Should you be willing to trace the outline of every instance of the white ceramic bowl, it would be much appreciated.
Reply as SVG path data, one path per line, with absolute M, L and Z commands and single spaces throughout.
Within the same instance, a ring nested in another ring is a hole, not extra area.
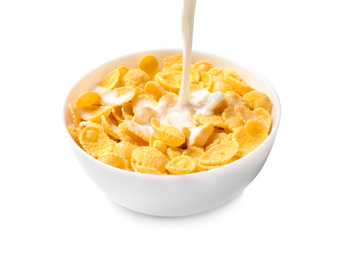
M 213 209 L 227 202 L 242 192 L 255 178 L 263 166 L 273 145 L 277 133 L 281 112 L 279 99 L 274 89 L 260 74 L 239 62 L 216 55 L 193 51 L 192 56 L 192 63 L 202 60 L 208 60 L 215 66 L 223 68 L 232 68 L 249 84 L 254 88 L 267 94 L 273 103 L 273 107 L 271 116 L 273 121 L 270 135 L 258 148 L 246 156 L 232 163 L 216 169 L 202 172 L 184 175 L 158 175 L 144 174 L 122 170 L 103 163 L 90 156 L 78 146 L 66 131 L 67 135 L 77 159 L 88 176 L 107 197 L 116 203 L 132 210 L 146 214 L 160 216 L 166 216 L 170 217 L 192 215 Z M 70 102 L 74 102 L 79 94 L 84 91 L 91 90 L 107 73 L 121 65 L 125 65 L 130 68 L 136 67 L 140 58 L 144 53 L 150 53 L 156 56 L 161 63 L 165 56 L 182 53 L 182 50 L 156 50 L 127 55 L 113 60 L 104 64 L 91 72 L 79 81 L 73 88 L 65 101 L 64 120 L 66 125 L 71 124 L 71 117 L 67 106 Z

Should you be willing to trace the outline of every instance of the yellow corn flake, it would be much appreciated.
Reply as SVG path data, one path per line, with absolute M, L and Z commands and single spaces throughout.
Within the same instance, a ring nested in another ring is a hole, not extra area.
M 131 164 L 134 170 L 142 173 L 146 173 L 159 174 L 165 173 L 166 169 L 165 167 L 168 162 L 168 161 L 164 154 L 157 149 L 153 147 L 140 147 L 135 149 L 132 153 L 131 160 Z
M 195 84 L 199 83 L 199 82 L 201 78 L 201 77 L 198 71 L 191 66 L 190 69 L 190 82 L 191 84 Z
M 253 90 L 248 84 L 241 80 L 234 77 L 230 71 L 231 70 L 226 70 L 226 72 L 224 78 L 225 82 L 231 85 L 234 91 L 235 91 L 242 96 L 249 92 Z
M 115 88 L 120 86 L 121 84 L 120 77 L 120 73 L 118 69 L 111 71 L 99 84 L 99 86 L 106 88 L 107 90 L 111 90 Z
M 102 126 L 92 125 L 87 125 L 81 132 L 79 136 L 79 139 L 80 143 L 85 151 L 90 155 L 96 158 L 97 158 L 101 155 L 107 152 L 112 152 L 116 143 L 108 137 L 106 133 L 103 130 Z
M 226 103 L 228 107 L 233 107 L 238 105 L 241 106 L 247 106 L 243 101 L 241 96 L 234 91 L 232 89 L 231 91 L 227 91 L 224 95 L 224 98 Z
M 271 125 L 271 119 L 270 115 L 266 110 L 262 108 L 258 108 L 253 111 L 251 111 L 247 108 L 242 106 L 236 106 L 234 109 L 238 117 L 245 123 L 250 120 L 259 119 L 263 119 L 268 129 L 270 129 Z
M 193 117 L 193 119 L 201 124 L 212 123 L 215 127 L 226 128 L 227 126 L 224 121 L 222 117 L 222 115 L 210 115 L 212 116 L 207 115 L 203 115 L 199 113 L 196 113 Z
M 198 166 L 198 167 L 201 171 L 205 171 L 215 169 L 223 166 L 226 164 L 220 165 L 202 165 L 200 162 Z
M 127 67 L 123 65 L 119 67 L 118 67 L 117 71 L 118 70 L 120 74 L 120 76 L 122 79 L 130 69 Z
M 243 126 L 245 122 L 237 115 L 236 114 L 235 109 L 237 106 L 235 108 L 231 107 L 227 107 L 222 114 L 222 116 L 226 124 L 231 131 L 233 131 L 238 127 Z
M 201 165 L 207 165 L 211 166 L 220 165 L 226 164 L 237 152 L 239 148 L 239 146 L 236 140 L 224 140 L 219 144 L 215 146 L 214 146 L 208 150 L 201 156 L 198 159 Z
M 129 142 L 135 145 L 141 146 L 143 145 L 147 146 L 148 144 L 148 140 L 146 141 L 131 131 L 130 131 L 128 126 L 126 122 L 123 122 L 118 125 L 118 135 L 119 135 L 121 140 Z
M 269 113 L 269 112 L 262 108 L 258 108 L 253 111 L 256 115 L 257 115 L 262 119 L 263 119 L 267 127 L 269 133 L 272 123 L 271 117 Z
M 100 95 L 96 92 L 91 91 L 87 91 L 80 94 L 76 102 L 76 106 L 81 107 L 88 107 L 90 106 L 99 104 L 100 99 Z
M 167 92 L 158 82 L 154 81 L 151 81 L 147 82 L 144 88 L 145 92 L 146 93 L 152 96 L 157 102 L 163 96 L 167 94 Z
M 124 81 L 125 86 L 135 87 L 142 87 L 150 80 L 149 76 L 145 71 L 138 69 L 130 69 L 125 75 L 123 79 Z
M 213 147 L 214 146 L 218 145 L 219 143 L 227 138 L 228 134 L 227 134 L 223 132 L 216 133 L 218 132 L 213 132 L 208 139 L 205 145 L 205 149 L 206 151 Z
M 128 116 L 129 117 L 133 117 L 134 115 L 133 107 L 132 102 L 126 102 L 128 103 L 124 103 L 121 107 L 122 117 L 123 115 L 124 120 L 126 120 Z
M 98 157 L 98 160 L 111 166 L 126 170 L 130 170 L 130 166 L 128 160 L 125 159 L 122 155 L 112 152 L 108 152 L 103 154 Z
M 151 118 L 151 124 L 154 130 L 157 131 L 161 126 L 160 122 L 155 118 Z
M 209 137 L 213 132 L 214 130 L 214 126 L 213 124 L 209 122 L 210 123 L 206 123 L 203 125 L 199 125 L 198 127 L 189 129 L 191 133 L 189 139 L 188 146 L 196 146 L 200 147 L 204 146 L 207 141 Z
M 116 125 L 112 123 L 112 122 L 109 118 L 109 117 L 102 116 L 101 119 L 101 124 L 103 128 L 103 129 L 107 135 L 111 136 L 112 138 L 120 140 L 120 138 L 118 134 L 118 129 Z
M 157 113 L 153 108 L 149 107 L 143 107 L 136 111 L 133 117 L 133 121 L 137 123 L 142 125 L 147 124 L 151 121 L 151 118 L 156 116 L 157 114 Z
M 124 118 L 122 110 L 122 106 L 117 106 L 119 107 L 113 107 L 112 111 L 111 112 L 111 116 L 113 116 L 113 117 L 118 123 L 118 124 L 123 122 L 124 120 Z
M 166 164 L 166 168 L 170 173 L 177 174 L 185 174 L 190 173 L 194 171 L 196 167 L 196 161 L 191 158 L 191 157 L 184 155 L 173 158 L 169 163 Z
M 205 88 L 204 85 L 204 83 L 203 85 L 201 81 L 199 84 L 190 84 L 190 93 L 194 92 L 195 91 L 201 90 Z
M 214 67 L 212 68 L 206 73 L 212 77 L 213 82 L 220 81 L 224 81 L 224 78 L 225 72 L 222 68 Z
M 239 149 L 237 153 L 237 156 L 242 157 L 248 154 L 258 147 L 267 137 L 268 135 L 268 130 L 266 124 L 262 119 L 257 119 L 259 120 L 250 120 L 246 123 L 244 127 L 240 127 L 235 130 L 232 135 L 232 139 L 237 141 L 239 145 Z
M 101 103 L 104 105 L 108 105 L 113 107 L 120 106 L 130 101 L 134 98 L 135 94 L 135 89 L 132 87 L 120 87 L 104 93 L 101 96 Z
M 81 121 L 80 110 L 77 106 L 70 103 L 69 105 L 68 105 L 72 116 L 73 122 L 74 127 L 78 127 Z
M 71 136 L 76 143 L 80 146 L 79 135 L 81 132 L 82 131 L 78 128 L 72 127 L 74 126 L 69 125 L 68 128 L 68 130 Z
M 150 139 L 151 136 L 154 135 L 155 132 L 152 127 L 148 126 L 141 125 L 135 122 L 127 120 L 125 120 L 126 125 L 128 129 L 128 130 L 148 143 Z
M 236 79 L 244 83 L 246 83 L 243 80 L 234 70 L 230 69 L 226 69 L 224 73 L 224 77 L 225 79 L 229 77 L 235 78 Z
M 178 95 L 172 92 L 168 92 L 168 93 L 160 98 L 158 103 L 161 102 L 165 102 L 169 104 L 170 105 L 175 105 L 178 101 Z
M 212 76 L 209 74 L 205 72 L 203 74 L 202 72 L 201 79 L 200 83 L 204 86 L 203 87 L 206 89 L 211 92 L 212 92 L 213 86 L 214 86 L 214 82 Z
M 124 140 L 116 144 L 114 148 L 114 153 L 116 153 L 122 156 L 130 162 L 131 161 L 131 157 L 133 150 L 135 150 L 138 146 Z
M 180 148 L 176 147 L 168 147 L 167 150 L 167 155 L 168 155 L 170 159 L 172 159 L 178 156 L 181 156 L 183 154 L 184 150 Z
M 143 56 L 139 62 L 138 66 L 139 68 L 140 69 L 144 71 L 148 74 L 150 79 L 153 80 L 156 73 L 159 72 L 159 64 L 157 58 L 150 54 Z
M 255 113 L 251 111 L 247 108 L 243 106 L 235 106 L 234 109 L 235 113 L 239 119 L 240 118 L 245 124 L 248 120 L 254 119 L 257 119 L 258 117 Z
M 144 107 L 149 107 L 153 108 L 157 106 L 158 102 L 151 96 L 146 94 L 142 95 L 140 95 L 135 97 L 132 101 L 133 112 L 135 113 Z
M 83 130 L 86 126 L 90 126 L 90 125 L 94 127 L 99 127 L 102 125 L 98 123 L 94 123 L 90 121 L 82 121 L 79 125 L 80 130 Z
M 177 128 L 173 126 L 161 126 L 157 119 L 153 118 L 152 117 L 151 121 L 153 129 L 156 131 L 159 140 L 163 141 L 167 146 L 176 147 L 177 147 L 185 143 L 185 139 L 186 139 L 185 135 L 182 131 Z
M 153 147 L 153 145 L 155 141 L 156 140 L 157 140 L 154 135 L 152 135 L 149 140 L 149 146 L 152 147 Z
M 182 54 L 181 56 L 180 54 L 178 55 L 167 56 L 163 59 L 163 63 L 166 68 L 169 68 L 176 64 L 181 64 L 182 66 L 183 60 Z
M 112 107 L 110 106 L 91 106 L 91 107 L 83 109 L 80 110 L 81 114 L 81 118 L 86 121 L 96 122 L 97 123 L 101 122 L 101 117 L 103 116 L 108 117 L 112 110 Z
M 194 65 L 194 68 L 201 74 L 207 72 L 213 67 L 211 63 L 207 61 L 200 61 L 198 62 Z
M 165 90 L 170 91 L 177 93 L 179 91 L 181 84 L 182 76 L 182 72 L 180 71 L 170 71 L 168 72 L 160 73 L 155 76 L 155 79 Z
M 177 64 L 174 64 L 170 67 L 165 67 L 162 69 L 162 73 L 173 71 L 182 71 L 183 69 L 183 64 L 181 63 Z
M 204 149 L 200 147 L 192 146 L 190 147 L 188 147 L 185 151 L 184 149 L 183 155 L 189 156 L 190 157 L 194 159 L 194 158 L 198 158 L 199 157 L 204 153 Z
M 156 148 L 164 154 L 166 155 L 167 153 L 167 147 L 166 145 L 163 141 L 159 140 L 153 140 L 155 141 L 151 144 L 149 145 L 152 147 Z M 153 138 L 153 135 L 152 136 Z
M 167 146 L 176 147 L 177 147 L 185 143 L 185 137 L 184 133 L 177 128 L 173 126 L 161 126 L 156 130 L 159 140 L 163 141 Z
M 213 85 L 212 92 L 214 93 L 218 91 L 222 92 L 223 94 L 228 91 L 232 91 L 232 87 L 228 84 L 222 81 L 216 81 Z
M 267 95 L 263 93 L 256 90 L 253 90 L 243 96 L 243 101 L 248 104 L 248 106 L 252 109 L 262 108 L 271 113 L 272 105 L 272 103 Z

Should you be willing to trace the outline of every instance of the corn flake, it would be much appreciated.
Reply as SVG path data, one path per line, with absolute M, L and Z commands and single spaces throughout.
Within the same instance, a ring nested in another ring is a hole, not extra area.
M 114 149 L 114 153 L 120 154 L 122 156 L 130 162 L 131 161 L 131 157 L 133 150 L 135 150 L 138 146 L 126 141 L 123 140 L 121 141 L 115 145 Z
M 146 93 L 152 96 L 157 102 L 163 96 L 167 94 L 167 92 L 158 82 L 154 81 L 151 81 L 147 82 L 144 88 L 145 92 Z
M 69 125 L 68 128 L 68 130 L 74 141 L 80 146 L 79 135 L 81 132 L 82 131 L 78 128 L 72 127 L 74 126 Z
M 155 76 L 155 79 L 165 90 L 170 91 L 177 93 L 179 91 L 181 84 L 182 76 L 182 72 L 180 71 L 170 71 L 168 72 L 160 73 Z
M 98 157 L 98 160 L 111 166 L 126 170 L 130 170 L 130 165 L 128 161 L 121 155 L 117 153 L 112 152 L 108 152 L 103 154 Z
M 150 143 L 151 147 L 152 147 L 156 148 L 164 154 L 166 155 L 167 153 L 167 147 L 165 143 L 163 141 L 159 140 L 154 140 L 154 141 L 151 145 Z
M 168 147 L 167 150 L 167 154 L 170 159 L 172 159 L 178 156 L 181 156 L 184 152 L 184 150 L 180 148 L 176 147 Z
M 112 152 L 116 143 L 116 142 L 112 141 L 103 130 L 102 126 L 92 125 L 87 125 L 81 132 L 79 135 L 79 139 L 80 143 L 85 151 L 90 155 L 96 158 L 97 158 L 101 155 L 107 152 Z
M 148 141 L 146 141 L 131 131 L 130 131 L 128 126 L 126 122 L 123 122 L 118 125 L 118 135 L 119 135 L 121 140 L 126 141 L 138 146 L 147 145 L 148 145 Z
M 151 136 L 155 133 L 152 127 L 148 126 L 141 125 L 135 122 L 127 120 L 125 120 L 126 125 L 128 129 L 130 132 L 144 140 L 144 141 L 148 143 L 150 139 Z
M 173 126 L 163 126 L 154 118 L 152 118 L 151 121 L 153 129 L 156 131 L 159 140 L 163 141 L 167 146 L 176 147 L 177 147 L 185 143 L 185 139 L 186 139 L 185 135 L 182 131 L 177 128 Z
M 199 113 L 196 113 L 193 117 L 193 119 L 201 124 L 212 123 L 215 127 L 226 128 L 227 126 L 225 123 L 225 122 L 222 117 L 222 115 L 210 115 L 212 116 L 207 115 L 203 115 Z
M 123 79 L 124 81 L 125 86 L 135 87 L 142 87 L 150 80 L 149 76 L 145 71 L 138 69 L 130 69 L 125 75 Z
M 132 101 L 132 106 L 134 114 L 135 113 L 141 109 L 145 107 L 148 107 L 153 108 L 157 106 L 158 102 L 151 96 L 146 94 L 136 96 Z
M 232 86 L 233 90 L 235 91 L 242 96 L 249 92 L 253 90 L 248 84 L 241 80 L 236 78 L 234 74 L 230 70 L 226 70 L 224 77 L 225 81 Z
M 250 120 L 246 123 L 244 127 L 240 127 L 233 132 L 232 137 L 231 139 L 235 139 L 238 143 L 239 145 L 239 149 L 237 153 L 238 157 L 242 157 L 248 154 L 255 149 L 267 138 L 268 134 L 268 129 L 265 122 L 263 120 L 259 119 L 257 120 Z
M 159 72 L 159 64 L 157 58 L 150 54 L 147 55 L 143 56 L 139 62 L 138 66 L 139 68 L 140 69 L 144 71 L 149 75 L 149 79 L 152 80 L 153 80 L 156 73 Z
M 165 68 L 169 68 L 173 66 L 173 65 L 180 64 L 182 65 L 183 61 L 183 59 L 182 55 L 174 55 L 170 56 L 166 56 L 163 60 L 163 63 L 165 67 Z
M 80 94 L 76 102 L 76 106 L 81 107 L 88 107 L 90 106 L 99 104 L 100 99 L 100 95 L 96 92 L 91 91 L 87 91 Z
M 77 106 L 70 103 L 69 105 L 68 105 L 72 116 L 73 122 L 74 127 L 78 127 L 81 121 L 80 111 L 78 107 Z
M 112 138 L 120 140 L 120 138 L 118 134 L 118 129 L 116 125 L 112 123 L 112 121 L 108 118 L 110 117 L 101 116 L 101 124 L 103 128 L 103 129 L 107 135 L 111 136 Z
M 236 140 L 224 140 L 219 144 L 213 147 L 206 151 L 203 155 L 199 157 L 199 161 L 201 165 L 213 166 L 226 164 L 237 152 L 239 148 L 239 146 Z
M 106 88 L 107 90 L 111 90 L 115 88 L 120 86 L 121 85 L 120 76 L 120 71 L 117 69 L 112 71 L 99 83 L 99 86 Z
M 188 146 L 195 146 L 200 147 L 204 146 L 207 141 L 209 137 L 213 132 L 214 130 L 214 126 L 213 124 L 209 122 L 210 123 L 206 123 L 195 128 L 190 128 L 191 133 Z
M 86 121 L 96 122 L 97 123 L 101 122 L 101 117 L 103 116 L 108 117 L 112 110 L 112 107 L 110 106 L 93 106 L 83 109 L 80 110 L 81 114 L 81 118 Z
M 101 103 L 104 105 L 108 105 L 113 107 L 120 106 L 130 101 L 134 98 L 135 94 L 135 89 L 132 87 L 119 87 L 121 88 L 114 89 L 110 91 L 103 93 L 101 97 Z
M 196 161 L 191 158 L 191 157 L 184 155 L 173 158 L 169 163 L 166 164 L 166 168 L 170 173 L 177 174 L 186 174 L 194 171 L 196 167 Z
M 200 61 L 198 62 L 194 65 L 194 68 L 201 74 L 207 72 L 213 67 L 211 63 L 207 61 Z
M 205 145 L 205 149 L 206 151 L 213 147 L 214 146 L 218 145 L 219 143 L 227 138 L 228 134 L 223 132 L 213 132 L 208 139 Z
M 226 124 L 231 131 L 234 131 L 236 128 L 244 125 L 244 121 L 238 116 L 236 114 L 235 109 L 237 106 L 235 108 L 231 107 L 227 107 L 222 114 L 222 116 Z
M 193 158 L 197 158 L 201 156 L 204 152 L 204 149 L 200 147 L 192 146 L 190 147 L 188 147 L 185 151 L 184 149 L 183 155 L 189 156 L 189 157 Z
M 253 90 L 243 96 L 243 101 L 248 104 L 248 106 L 252 109 L 262 108 L 271 113 L 272 105 L 272 103 L 267 95 L 263 93 L 256 90 Z
M 132 153 L 131 160 L 131 164 L 134 170 L 143 173 L 160 174 L 165 173 L 166 169 L 165 167 L 168 162 L 168 161 L 164 154 L 157 149 L 153 147 L 140 147 L 135 149 Z

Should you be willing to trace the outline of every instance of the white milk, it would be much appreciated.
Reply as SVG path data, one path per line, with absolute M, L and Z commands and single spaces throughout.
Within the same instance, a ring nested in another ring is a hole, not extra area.
M 178 103 L 178 107 L 181 109 L 185 109 L 189 106 L 190 84 L 190 69 L 192 49 L 193 29 L 196 0 L 184 0 L 183 5 L 182 23 L 182 27 L 183 43 L 184 43 L 183 50 L 183 66 L 182 81 L 181 85 L 179 98 Z

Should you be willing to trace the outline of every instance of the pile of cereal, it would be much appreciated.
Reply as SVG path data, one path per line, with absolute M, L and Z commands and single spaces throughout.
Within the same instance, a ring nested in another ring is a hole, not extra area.
M 167 56 L 163 61 L 164 66 L 161 70 L 157 59 L 149 53 L 141 58 L 137 68 L 129 68 L 121 66 L 110 72 L 94 89 L 80 94 L 75 103 L 69 105 L 73 123 L 67 127 L 74 141 L 90 155 L 102 162 L 124 170 L 153 174 L 185 174 L 213 169 L 230 163 L 248 154 L 260 145 L 268 136 L 271 126 L 271 114 L 272 104 L 267 95 L 255 90 L 242 80 L 234 70 L 215 67 L 208 61 L 200 61 L 190 67 L 190 103 L 186 113 L 180 113 L 177 107 L 178 96 L 182 77 L 182 55 Z

